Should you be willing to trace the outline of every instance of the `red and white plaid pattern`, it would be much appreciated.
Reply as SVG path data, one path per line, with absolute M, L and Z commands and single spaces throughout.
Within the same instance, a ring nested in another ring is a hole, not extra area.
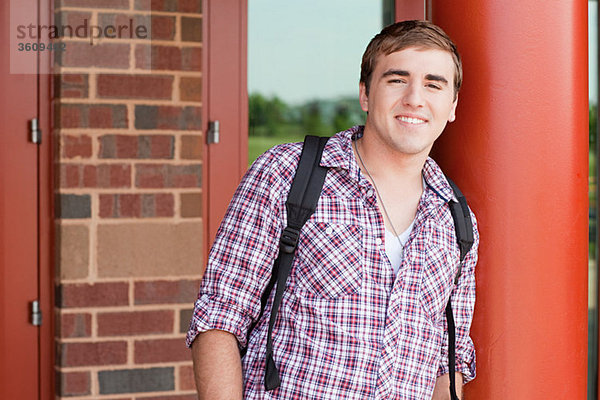
M 459 261 L 459 251 L 448 203 L 452 190 L 435 162 L 428 158 L 423 171 L 426 187 L 418 208 L 415 225 L 404 252 L 404 260 L 396 277 L 386 255 L 384 225 L 373 187 L 361 173 L 351 148 L 351 140 L 362 135 L 362 126 L 335 135 L 326 145 L 320 165 L 330 167 L 317 209 L 302 230 L 296 255 L 274 329 L 274 359 L 280 372 L 281 387 L 267 394 L 264 389 L 266 334 L 273 293 L 262 318 L 247 339 L 247 330 L 260 313 L 260 299 L 277 253 L 280 234 L 286 223 L 285 203 L 301 150 L 301 143 L 278 145 L 260 157 L 246 173 L 231 202 L 211 250 L 187 338 L 188 347 L 199 332 L 216 329 L 232 332 L 248 350 L 242 361 L 246 399 L 430 399 L 437 376 L 448 372 L 445 306 L 451 293 L 457 331 L 457 368 L 468 382 L 475 376 L 475 350 L 469 335 L 475 299 L 474 269 L 477 260 L 478 234 L 467 258 L 457 288 L 452 285 Z

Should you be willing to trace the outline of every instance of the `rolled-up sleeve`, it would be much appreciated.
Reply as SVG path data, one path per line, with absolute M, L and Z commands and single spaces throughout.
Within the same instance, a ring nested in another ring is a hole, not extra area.
M 461 276 L 457 284 L 452 293 L 452 307 L 456 330 L 456 372 L 461 372 L 463 376 L 463 382 L 467 383 L 476 377 L 476 363 L 475 348 L 472 340 L 470 336 L 470 330 L 473 316 L 475 301 L 475 267 L 477 263 L 478 256 L 479 234 L 477 226 L 477 222 L 473 213 L 471 211 L 471 217 L 473 222 L 474 234 L 474 242 L 473 246 L 465 258 Z M 448 363 L 448 333 L 447 324 L 445 321 L 444 340 L 441 352 L 441 359 L 438 374 L 440 376 L 449 372 Z
M 200 287 L 186 339 L 186 343 L 189 348 L 199 333 L 214 329 L 222 330 L 235 334 L 241 346 L 245 346 L 247 332 L 251 324 L 260 314 L 261 295 L 269 279 L 273 263 L 277 253 L 277 240 L 281 231 L 280 205 L 281 174 L 271 173 L 277 169 L 277 152 L 275 148 L 268 151 L 256 160 L 244 176 L 231 201 L 219 228 L 208 258 L 207 266 Z

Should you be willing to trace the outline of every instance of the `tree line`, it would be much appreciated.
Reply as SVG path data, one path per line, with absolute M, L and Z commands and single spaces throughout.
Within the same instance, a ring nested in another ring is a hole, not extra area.
M 258 93 L 251 93 L 249 97 L 249 136 L 256 136 L 275 137 L 294 136 L 312 134 L 323 136 L 330 136 L 339 131 L 345 130 L 356 124 L 364 124 L 366 114 L 362 111 L 356 97 L 352 96 L 323 100 L 311 100 L 298 104 L 289 104 L 275 96 L 268 97 Z

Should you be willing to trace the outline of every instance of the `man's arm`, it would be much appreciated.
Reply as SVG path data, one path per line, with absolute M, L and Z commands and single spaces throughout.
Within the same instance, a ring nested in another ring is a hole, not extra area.
M 437 378 L 432 398 L 432 400 L 451 400 L 449 386 L 450 388 L 449 375 L 448 373 Z M 456 373 L 456 389 L 458 397 L 462 399 L 462 388 L 463 378 L 461 373 Z
M 211 330 L 198 334 L 192 345 L 192 355 L 194 366 L 194 371 L 199 400 L 209 399 L 214 400 L 233 400 L 242 399 L 243 393 L 243 386 L 241 361 L 236 337 L 228 332 L 219 330 Z

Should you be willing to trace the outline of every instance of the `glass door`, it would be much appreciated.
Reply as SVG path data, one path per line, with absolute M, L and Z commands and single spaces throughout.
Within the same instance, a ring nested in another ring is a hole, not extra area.
M 394 0 L 358 0 L 351 2 L 340 0 L 308 0 L 300 2 L 284 2 L 273 0 L 248 0 L 248 68 L 249 122 L 248 159 L 250 164 L 267 149 L 279 143 L 302 141 L 306 134 L 328 136 L 357 124 L 364 124 L 365 115 L 361 109 L 358 100 L 358 87 L 362 54 L 371 38 L 385 26 L 394 22 Z

